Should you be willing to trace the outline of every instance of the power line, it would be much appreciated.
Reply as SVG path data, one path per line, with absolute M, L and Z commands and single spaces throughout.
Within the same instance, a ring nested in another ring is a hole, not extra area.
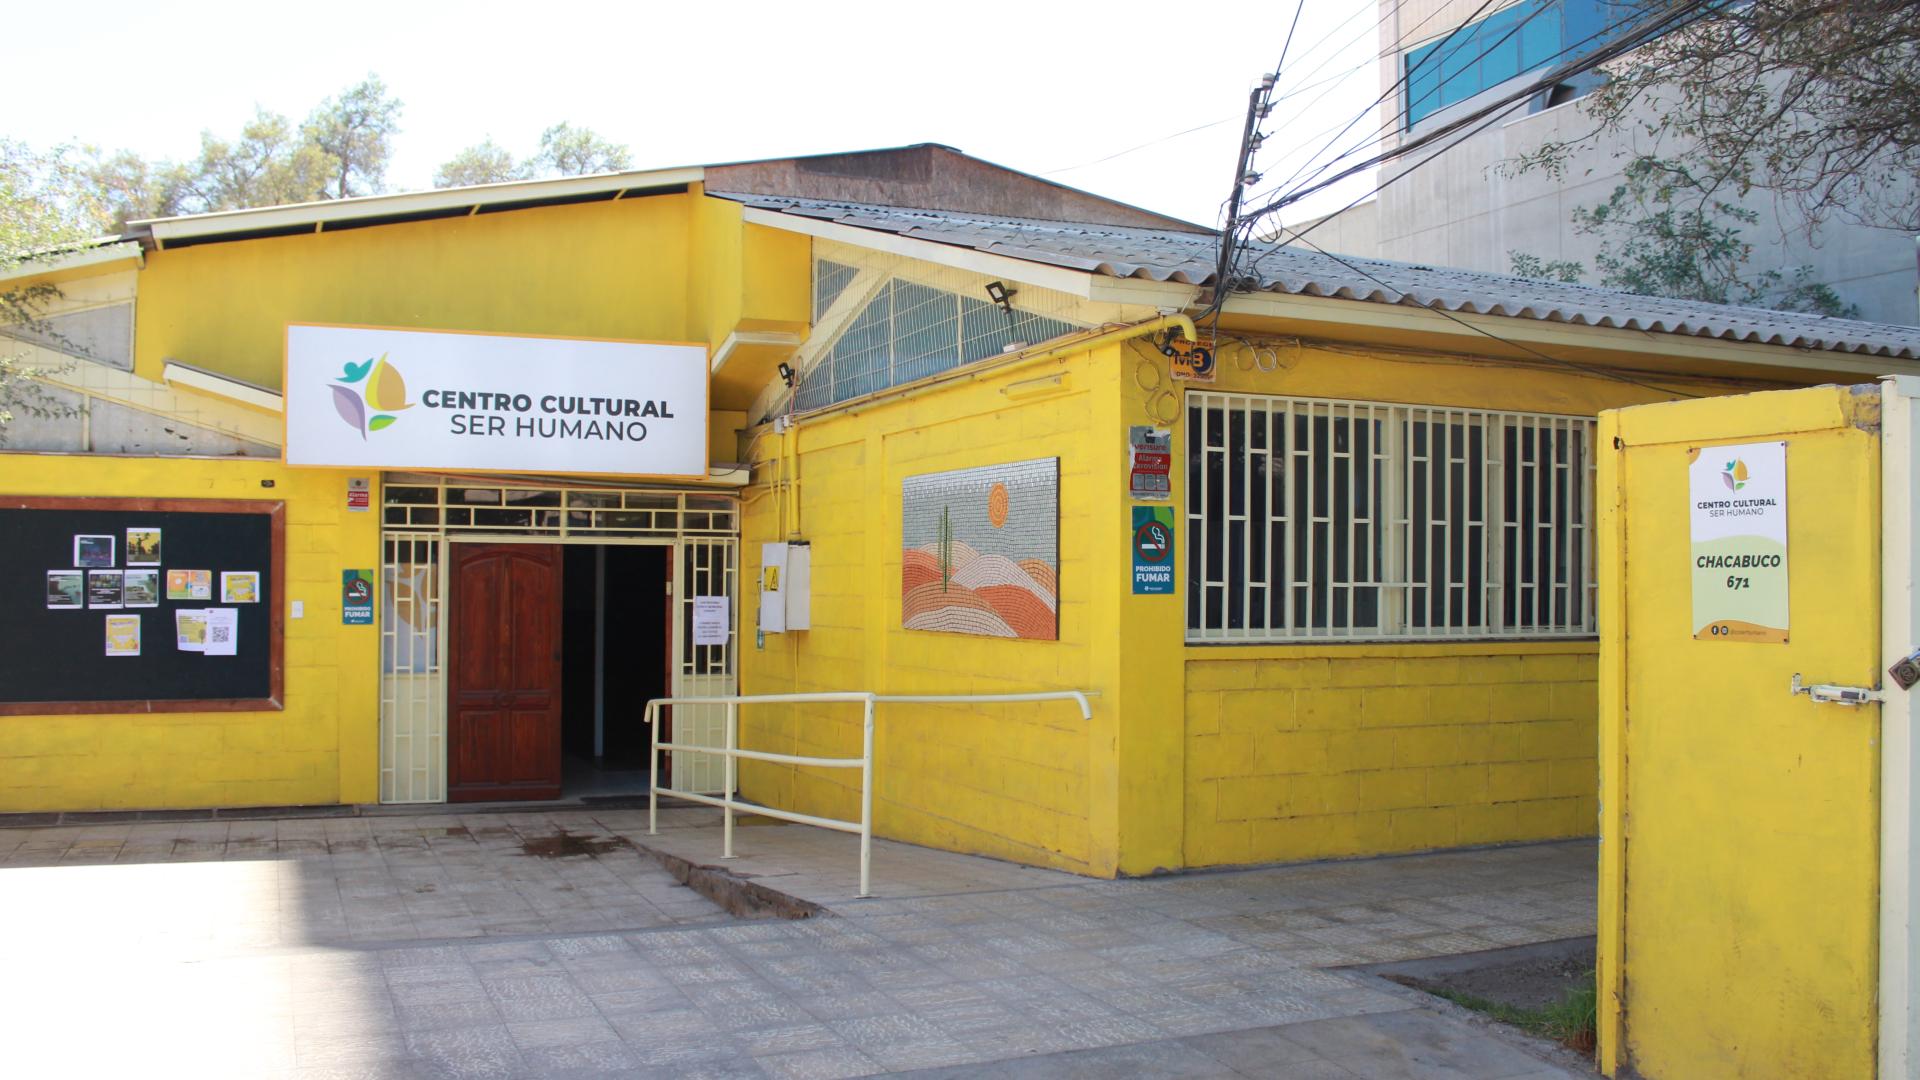
M 1074 165 L 1041 172 L 1036 175 L 1050 176 L 1078 170 L 1111 161 L 1176 139 L 1221 125 L 1238 117 L 1228 116 L 1163 136 L 1102 157 Z M 1311 90 L 1338 82 L 1368 66 L 1388 53 L 1383 52 L 1358 64 L 1341 70 L 1323 79 L 1294 87 L 1271 98 L 1274 105 Z M 1302 52 L 1301 56 L 1309 56 L 1342 28 L 1367 11 L 1363 6 Z M 1340 50 L 1330 54 L 1305 74 L 1309 77 L 1318 74 L 1341 51 L 1361 39 L 1356 37 Z M 1386 13 L 1367 32 L 1375 31 L 1392 12 L 1399 8 L 1401 0 L 1395 0 Z M 1439 13 L 1437 9 L 1422 20 L 1422 25 Z M 1324 93 L 1307 107 L 1326 97 Z M 1295 26 L 1301 9 L 1296 8 Z
M 1352 119 L 1324 146 L 1306 160 L 1310 163 L 1333 146 L 1350 129 L 1370 112 L 1375 110 L 1398 90 L 1399 86 L 1410 78 L 1414 70 L 1443 49 L 1445 44 L 1480 17 L 1496 0 L 1482 0 L 1480 6 L 1441 40 L 1440 44 L 1403 72 L 1400 78 L 1369 105 Z M 1293 183 L 1307 166 L 1304 164 L 1279 185 L 1283 187 Z
M 1399 35 L 1390 48 L 1377 52 L 1367 61 L 1348 70 L 1348 72 L 1356 71 L 1391 55 L 1396 55 L 1401 51 L 1400 47 L 1404 44 L 1423 27 L 1440 13 L 1442 7 L 1436 6 L 1428 15 Z M 1331 88 L 1309 102 L 1281 125 L 1282 129 L 1311 113 L 1314 108 L 1332 92 Z M 1393 6 L 1375 24 L 1372 30 L 1377 31 L 1379 27 L 1385 23 L 1386 19 L 1399 10 L 1400 4 L 1397 0 Z M 1338 124 L 1336 123 L 1308 137 L 1307 141 L 1317 140 L 1320 136 L 1332 131 Z M 1307 158 L 1302 167 L 1312 163 L 1320 154 L 1325 152 L 1325 147 Z M 1298 90 L 1288 93 L 1275 101 L 1282 100 L 1293 96 L 1307 88 L 1303 87 Z M 1287 182 L 1291 182 L 1294 177 L 1289 177 Z M 1276 190 L 1284 185 L 1275 185 Z M 1321 66 L 1324 67 L 1327 61 L 1323 61 Z M 1377 106 L 1369 106 L 1369 110 Z M 1299 175 L 1296 170 L 1295 177 Z M 1354 42 L 1349 42 L 1349 47 Z M 1354 41 L 1360 40 L 1356 37 Z
M 1440 87 L 1438 83 L 1418 99 L 1408 98 L 1383 125 L 1370 136 L 1322 164 L 1304 179 L 1302 183 L 1311 181 L 1339 162 L 1368 147 L 1381 143 L 1393 132 L 1399 130 L 1405 118 L 1409 116 L 1414 106 L 1439 91 Z M 1542 63 L 1550 63 L 1576 53 L 1590 43 L 1612 36 L 1627 24 L 1623 22 L 1610 24 L 1580 40 L 1566 46 Z M 1470 62 L 1478 62 L 1518 32 L 1527 20 L 1523 22 L 1484 50 Z M 1558 77 L 1562 78 L 1577 72 L 1566 72 Z M 1273 191 L 1278 191 L 1282 185 L 1276 185 Z M 1648 35 L 1642 34 L 1638 38 L 1642 40 Z M 1535 15 L 1548 9 L 1543 7 Z
M 1049 176 L 1077 170 L 1106 162 L 1191 134 L 1227 123 L 1236 117 L 1228 116 L 1158 138 L 1094 160 L 1071 166 L 1040 173 L 1039 176 Z
M 1664 387 L 1604 368 L 1579 363 L 1552 356 L 1528 345 L 1510 339 L 1469 322 L 1442 307 L 1420 304 L 1420 309 L 1431 311 L 1486 337 L 1555 365 L 1596 377 L 1610 379 L 1633 385 L 1662 394 L 1691 398 L 1700 396 L 1670 387 Z M 1327 251 L 1310 241 L 1301 240 L 1315 251 L 1396 294 L 1395 304 L 1405 301 L 1408 294 L 1396 286 L 1365 270 L 1344 258 Z
M 1357 163 L 1323 180 L 1293 189 L 1268 201 L 1245 216 L 1244 221 L 1248 223 L 1298 201 L 1343 179 L 1389 160 L 1406 155 L 1451 135 L 1494 114 L 1502 112 L 1573 75 L 1587 71 L 1638 47 L 1650 38 L 1665 32 L 1719 0 L 1694 0 L 1689 3 L 1678 4 L 1665 16 L 1610 45 L 1554 69 L 1527 85 L 1431 131 Z

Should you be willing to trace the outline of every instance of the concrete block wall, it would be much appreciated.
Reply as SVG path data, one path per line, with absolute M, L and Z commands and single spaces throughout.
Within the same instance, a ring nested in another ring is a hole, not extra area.
M 261 712 L 118 712 L 0 716 L 0 812 L 120 810 L 373 802 L 378 793 L 378 626 L 341 624 L 341 569 L 379 566 L 379 515 L 346 511 L 347 473 L 236 459 L 145 458 L 0 453 L 0 494 L 261 500 L 285 502 L 285 592 L 278 602 L 304 601 L 304 617 L 284 621 L 283 710 Z M 150 623 L 148 648 L 171 646 L 171 634 Z
M 1590 835 L 1595 831 L 1597 776 L 1596 658 L 1593 644 L 1583 643 L 1528 651 L 1389 656 L 1321 655 L 1206 658 L 1191 650 L 1186 664 L 1185 853 L 1189 867 L 1415 851 L 1487 843 Z

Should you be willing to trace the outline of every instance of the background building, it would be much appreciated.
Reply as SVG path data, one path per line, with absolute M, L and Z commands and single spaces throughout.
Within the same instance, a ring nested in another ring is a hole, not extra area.
M 1313 228 L 1311 240 L 1333 252 L 1510 274 L 1514 252 L 1585 263 L 1588 283 L 1599 280 L 1593 263 L 1601 238 L 1573 231 L 1573 210 L 1603 204 L 1623 178 L 1622 169 L 1635 153 L 1673 153 L 1632 132 L 1604 136 L 1573 156 L 1561 178 L 1538 171 L 1510 177 L 1499 166 L 1550 141 L 1578 140 L 1592 129 L 1579 104 L 1597 78 L 1590 73 L 1535 95 L 1527 104 L 1491 125 L 1381 165 L 1377 195 L 1325 220 L 1289 223 L 1294 232 Z M 1379 28 L 1381 94 L 1378 118 L 1358 125 L 1355 133 L 1380 129 L 1386 149 L 1428 132 L 1525 86 L 1545 71 L 1606 43 L 1600 32 L 1620 11 L 1604 0 L 1517 0 L 1481 16 L 1442 45 L 1449 33 L 1472 18 L 1481 5 L 1467 0 L 1403 0 L 1387 10 Z M 1755 248 L 1748 269 L 1811 267 L 1811 279 L 1827 283 L 1864 319 L 1908 325 L 1920 323 L 1915 237 L 1834 216 L 1809 240 L 1799 210 L 1759 190 L 1739 202 L 1759 214 L 1758 222 L 1741 230 Z M 1425 57 L 1406 86 L 1398 82 Z M 1912 177 L 1888 177 L 1886 183 L 1913 183 Z

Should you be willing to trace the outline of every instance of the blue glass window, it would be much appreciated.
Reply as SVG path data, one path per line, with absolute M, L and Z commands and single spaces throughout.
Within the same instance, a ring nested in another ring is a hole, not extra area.
M 796 391 L 795 408 L 809 411 L 947 371 L 964 364 L 1000 355 L 1012 344 L 1032 345 L 1074 331 L 1076 325 L 1016 308 L 1010 315 L 987 301 L 896 278 L 886 282 L 849 323 L 830 349 L 802 377 Z
M 1615 5 L 1607 0 L 1522 0 L 1452 34 L 1404 54 L 1406 125 L 1409 129 L 1439 110 L 1465 100 L 1517 76 L 1579 58 L 1603 46 L 1620 27 Z

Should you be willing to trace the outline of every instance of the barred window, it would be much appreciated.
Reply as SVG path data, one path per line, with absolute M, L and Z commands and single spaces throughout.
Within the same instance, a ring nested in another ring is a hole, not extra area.
M 1191 392 L 1187 394 L 1188 641 L 1412 640 L 1445 637 L 1572 637 L 1595 633 L 1592 534 L 1592 418 L 1376 403 Z

